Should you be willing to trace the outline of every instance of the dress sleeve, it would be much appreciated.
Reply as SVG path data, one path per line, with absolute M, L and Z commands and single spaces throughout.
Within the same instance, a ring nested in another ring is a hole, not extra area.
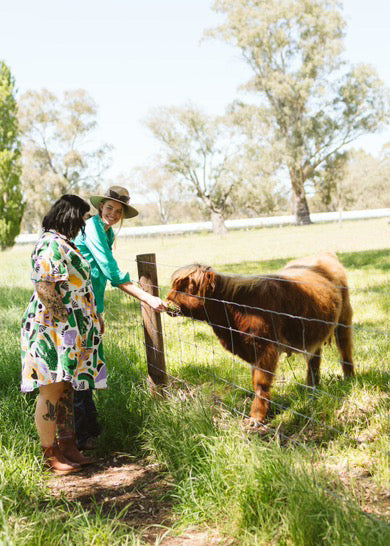
M 45 240 L 42 245 L 37 247 L 32 257 L 32 269 L 31 280 L 34 282 L 56 282 L 68 280 L 69 274 L 64 251 L 58 241 L 54 240 Z
M 103 228 L 98 221 L 91 221 L 87 223 L 85 231 L 85 238 L 84 243 L 88 248 L 103 274 L 111 283 L 113 287 L 130 281 L 129 273 L 122 273 L 113 255 Z

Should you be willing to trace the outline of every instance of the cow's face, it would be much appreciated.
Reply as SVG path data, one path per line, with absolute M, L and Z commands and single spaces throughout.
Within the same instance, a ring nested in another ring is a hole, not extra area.
M 177 305 L 180 309 L 181 314 L 195 318 L 199 320 L 207 320 L 207 296 L 211 294 L 214 288 L 215 283 L 214 278 L 214 272 L 207 266 L 194 265 L 179 269 L 172 275 L 172 288 L 167 297 L 167 300 L 172 302 Z

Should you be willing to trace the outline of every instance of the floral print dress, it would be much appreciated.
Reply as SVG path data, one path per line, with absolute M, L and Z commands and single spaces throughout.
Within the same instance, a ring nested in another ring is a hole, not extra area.
M 56 283 L 56 289 L 60 294 L 68 313 L 67 322 L 56 320 L 51 312 L 40 301 L 35 290 L 23 317 L 21 335 L 22 373 L 21 391 L 27 392 L 43 385 L 64 381 L 70 382 L 75 390 L 106 388 L 106 368 L 103 351 L 102 339 L 90 277 L 90 267 L 88 262 L 71 242 L 63 235 L 51 230 L 42 234 L 32 254 L 32 273 L 31 278 L 34 283 L 43 281 Z

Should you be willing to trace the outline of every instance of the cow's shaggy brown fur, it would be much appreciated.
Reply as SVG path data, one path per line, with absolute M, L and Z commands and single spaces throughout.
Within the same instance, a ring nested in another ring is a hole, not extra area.
M 352 309 L 350 304 L 346 273 L 343 267 L 334 254 L 326 253 L 321 255 L 304 258 L 289 262 L 282 270 L 275 274 L 248 277 L 219 274 L 206 265 L 195 264 L 180 268 L 172 275 L 172 288 L 166 298 L 179 306 L 182 314 L 209 323 L 225 348 L 251 364 L 255 397 L 251 410 L 251 419 L 264 422 L 269 407 L 270 389 L 280 354 L 296 352 L 304 354 L 308 362 L 307 385 L 315 386 L 319 384 L 320 374 L 321 346 L 334 335 L 340 354 L 344 376 L 352 376 L 354 372 L 352 357 Z

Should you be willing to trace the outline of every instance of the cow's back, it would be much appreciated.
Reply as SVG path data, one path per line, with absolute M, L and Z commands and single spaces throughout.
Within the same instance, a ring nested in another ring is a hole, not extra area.
M 305 275 L 308 270 L 325 278 L 332 282 L 336 287 L 348 287 L 346 271 L 335 254 L 331 252 L 326 252 L 321 254 L 301 258 L 288 262 L 281 272 L 283 275 L 288 277 Z

